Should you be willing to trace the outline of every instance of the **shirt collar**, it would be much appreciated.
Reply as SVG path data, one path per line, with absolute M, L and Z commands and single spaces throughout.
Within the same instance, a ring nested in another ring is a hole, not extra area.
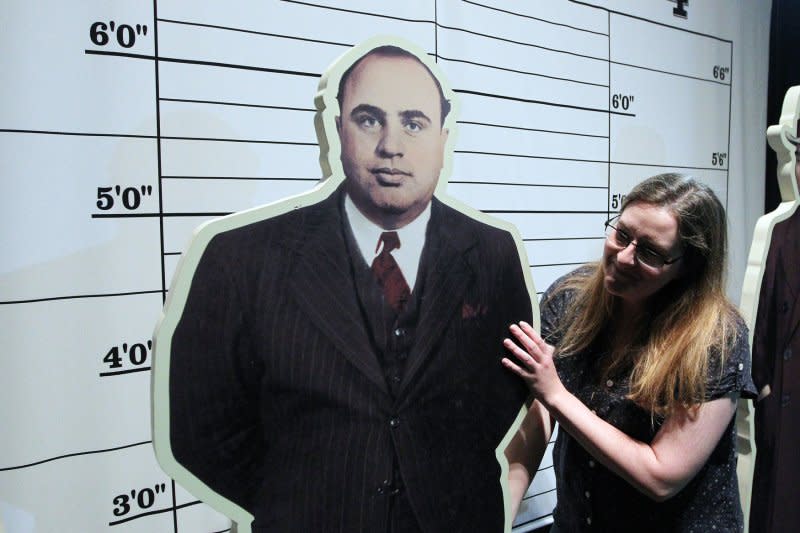
M 422 251 L 425 241 L 425 234 L 431 214 L 431 204 L 430 201 L 423 211 L 419 216 L 405 226 L 396 230 L 401 244 L 400 248 L 393 251 L 392 255 L 395 259 L 412 291 L 415 283 Z M 380 250 L 375 250 L 382 232 L 389 231 L 373 223 L 355 206 L 348 194 L 345 193 L 344 209 L 354 237 L 362 256 L 369 266 Z

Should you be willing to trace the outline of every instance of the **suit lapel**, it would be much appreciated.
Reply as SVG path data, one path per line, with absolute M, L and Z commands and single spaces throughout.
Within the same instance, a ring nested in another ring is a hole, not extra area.
M 357 368 L 384 391 L 388 391 L 381 368 L 370 342 L 358 301 L 346 245 L 342 230 L 342 219 L 339 201 L 341 196 L 337 189 L 330 197 L 313 207 L 305 223 L 295 229 L 297 233 L 288 240 L 296 250 L 296 259 L 289 279 L 290 289 L 299 305 L 308 316 L 313 324 L 322 331 L 345 357 Z
M 468 250 L 474 245 L 475 237 L 463 228 L 448 209 L 434 198 L 425 244 L 424 259 L 427 264 L 422 298 L 415 340 L 407 361 L 403 380 L 398 393 L 402 395 L 419 371 L 423 363 L 430 357 L 433 348 L 444 333 L 448 325 L 460 309 L 466 291 L 474 279 L 475 269 L 469 260 Z

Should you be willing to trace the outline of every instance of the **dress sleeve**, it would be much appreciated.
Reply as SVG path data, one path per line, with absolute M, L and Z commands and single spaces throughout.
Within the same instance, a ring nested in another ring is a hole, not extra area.
M 558 280 L 546 290 L 541 298 L 540 307 L 541 330 L 540 334 L 545 341 L 553 345 L 557 344 L 556 337 L 561 316 L 562 306 L 560 295 L 556 294 Z
M 174 457 L 196 477 L 220 495 L 249 510 L 260 486 L 264 445 L 258 422 L 258 387 L 261 371 L 253 358 L 250 338 L 246 324 L 247 306 L 230 267 L 231 250 L 220 246 L 220 234 L 209 243 L 194 273 L 190 292 L 171 341 L 169 391 L 170 405 L 170 443 Z
M 592 270 L 590 266 L 585 265 L 555 280 L 540 298 L 541 337 L 549 344 L 556 346 L 560 343 L 563 333 L 559 329 L 562 320 L 575 295 L 574 289 L 562 289 L 562 285 L 571 279 L 578 277 L 584 277 L 591 274 Z
M 735 336 L 723 365 L 721 366 L 719 353 L 715 350 L 710 359 L 708 371 L 708 380 L 706 386 L 706 401 L 717 399 L 732 393 L 737 393 L 744 398 L 754 398 L 758 395 L 750 373 L 750 361 L 749 332 L 743 320 L 738 319 Z

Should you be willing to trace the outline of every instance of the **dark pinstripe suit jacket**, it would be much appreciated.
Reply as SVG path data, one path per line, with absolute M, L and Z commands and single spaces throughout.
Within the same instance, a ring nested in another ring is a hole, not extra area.
M 214 236 L 195 271 L 190 293 L 172 341 L 170 380 L 171 444 L 175 458 L 211 488 L 255 514 L 254 530 L 289 532 L 385 532 L 389 498 L 378 489 L 391 472 L 395 452 L 408 499 L 424 532 L 501 532 L 503 516 L 500 470 L 494 451 L 527 396 L 523 384 L 499 364 L 509 322 L 531 319 L 531 305 L 514 242 L 510 234 L 467 217 L 434 199 L 425 247 L 427 268 L 416 335 L 397 398 L 391 396 L 359 306 L 343 230 L 339 192 L 320 203 Z

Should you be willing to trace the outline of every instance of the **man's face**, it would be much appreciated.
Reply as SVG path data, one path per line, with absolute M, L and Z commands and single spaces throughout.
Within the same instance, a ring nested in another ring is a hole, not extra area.
M 342 149 L 341 158 L 346 179 L 346 188 L 353 202 L 366 217 L 386 230 L 400 228 L 415 219 L 430 202 L 442 168 L 444 147 L 447 137 L 447 130 L 441 127 L 441 109 L 439 91 L 431 75 L 419 62 L 411 58 L 371 55 L 364 58 L 351 73 L 344 87 L 341 104 L 341 116 L 336 119 Z

